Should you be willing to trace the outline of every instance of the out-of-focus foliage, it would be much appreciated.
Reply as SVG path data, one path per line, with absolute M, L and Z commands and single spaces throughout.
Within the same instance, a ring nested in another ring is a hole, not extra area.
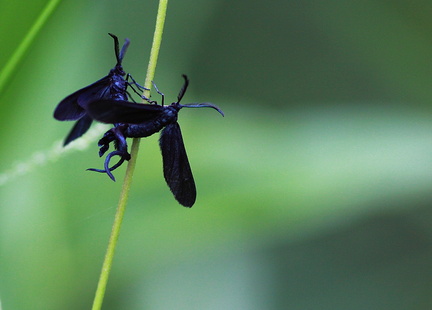
M 425 1 L 316 1 L 309 3 L 298 1 L 212 1 L 172 1 L 169 5 L 166 25 L 155 81 L 168 100 L 174 100 L 182 83 L 181 73 L 189 74 L 191 84 L 183 102 L 213 102 L 225 110 L 225 119 L 206 109 L 180 111 L 179 120 L 198 189 L 197 204 L 190 210 L 178 205 L 164 182 L 156 136 L 144 139 L 103 309 L 430 309 L 432 280 L 432 208 L 432 119 L 430 106 L 432 101 L 432 3 Z M 70 153 L 11 180 L 0 187 L 0 298 L 3 309 L 90 309 L 120 190 L 124 167 L 116 171 L 117 183 L 103 175 L 85 171 L 89 167 L 101 167 L 96 140 L 87 150 Z M 36 39 L 0 97 L 1 132 L 0 173 L 28 160 L 38 151 L 46 151 L 67 134 L 73 123 L 60 123 L 51 118 L 54 107 L 65 96 L 107 74 L 116 61 L 109 32 L 132 40 L 123 65 L 139 81 L 143 82 L 154 26 L 157 1 L 76 1 L 62 2 Z M 47 1 L 4 1 L 0 3 L 0 67 L 5 64 Z

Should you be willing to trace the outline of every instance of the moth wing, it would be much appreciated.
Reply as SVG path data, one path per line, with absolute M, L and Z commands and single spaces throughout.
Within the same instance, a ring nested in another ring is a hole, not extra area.
M 108 75 L 98 81 L 73 93 L 62 100 L 57 106 L 54 112 L 54 118 L 58 120 L 63 121 L 77 120 L 84 116 L 85 112 L 85 108 L 89 102 L 103 98 L 109 90 L 110 85 L 110 81 Z
M 90 127 L 92 123 L 92 118 L 87 115 L 85 115 L 77 121 L 69 133 L 65 140 L 63 145 L 65 146 L 74 140 L 82 136 Z
M 122 100 L 105 99 L 99 100 L 89 103 L 86 110 L 92 118 L 98 121 L 106 123 L 120 123 L 139 124 L 153 120 L 161 115 L 164 111 L 164 107 L 154 104 L 140 104 Z
M 170 189 L 178 202 L 186 207 L 192 207 L 196 199 L 196 188 L 191 169 L 183 141 L 179 124 L 176 122 L 165 127 L 162 131 L 159 141 L 163 159 L 163 169 L 164 177 Z

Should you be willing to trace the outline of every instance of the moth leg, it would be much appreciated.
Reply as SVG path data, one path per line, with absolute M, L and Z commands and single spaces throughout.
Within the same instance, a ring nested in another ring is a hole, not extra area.
M 135 81 L 131 74 L 128 73 L 126 77 L 126 81 L 128 86 L 142 99 L 152 104 L 157 103 L 156 101 L 151 100 L 143 95 L 135 89 L 134 84 L 142 93 L 142 91 L 147 90 L 149 91 L 151 89 L 146 88 Z M 132 81 L 133 82 L 129 82 L 129 77 Z
M 162 100 L 162 106 L 164 106 L 164 102 L 165 96 L 158 88 L 156 84 L 152 81 L 152 83 L 156 91 L 160 96 L 161 94 Z
M 137 86 L 140 90 L 148 90 L 148 91 L 151 89 L 146 88 L 135 81 L 135 80 L 129 72 L 126 77 L 126 81 L 128 81 L 129 77 L 132 81 L 132 83 L 130 83 L 128 82 L 129 85 L 133 85 L 132 84 Z
M 127 96 L 132 102 L 137 103 L 131 95 L 130 92 L 126 91 Z

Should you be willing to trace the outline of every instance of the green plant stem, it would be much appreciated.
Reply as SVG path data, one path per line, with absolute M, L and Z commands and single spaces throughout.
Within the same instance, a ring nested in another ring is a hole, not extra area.
M 140 140 L 139 138 L 134 138 L 131 149 L 131 158 L 128 163 L 125 176 L 119 201 L 106 254 L 103 264 L 93 304 L 92 310 L 97 310 L 101 309 L 104 296 L 112 264 L 115 251 L 126 206 L 132 181 L 133 174 L 135 169 Z M 160 0 L 157 16 L 155 29 L 148 67 L 144 86 L 149 89 L 151 88 L 151 81 L 153 80 L 162 39 L 163 30 L 166 14 L 168 0 Z M 145 91 L 144 96 L 149 97 L 149 91 Z
M 17 48 L 3 68 L 0 72 L 0 93 L 1 93 L 10 77 L 14 71 L 28 49 L 35 38 L 57 6 L 61 0 L 50 0 L 44 8 L 41 13 L 32 26 Z

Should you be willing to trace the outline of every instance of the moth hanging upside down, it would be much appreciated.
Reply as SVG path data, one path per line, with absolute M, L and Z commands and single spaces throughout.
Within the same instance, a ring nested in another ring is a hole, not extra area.
M 112 171 L 119 167 L 124 161 L 128 161 L 132 157 L 129 153 L 126 139 L 147 137 L 162 130 L 159 141 L 163 160 L 163 169 L 165 180 L 178 202 L 184 206 L 191 207 L 196 199 L 196 188 L 184 145 L 180 128 L 177 122 L 178 112 L 183 108 L 197 108 L 208 107 L 214 109 L 224 116 L 223 112 L 213 104 L 205 103 L 180 104 L 189 84 L 188 78 L 183 74 L 184 84 L 179 93 L 177 101 L 167 106 L 164 105 L 164 95 L 154 86 L 156 90 L 162 97 L 161 105 L 140 95 L 149 104 L 138 104 L 127 100 L 133 100 L 127 90 L 129 86 L 135 93 L 139 94 L 135 87 L 141 91 L 146 88 L 139 85 L 130 75 L 125 73 L 121 64 L 129 42 L 127 38 L 120 52 L 117 36 L 110 34 L 114 38 L 117 63 L 107 76 L 92 84 L 70 95 L 61 101 L 55 110 L 54 117 L 58 120 L 76 120 L 76 123 L 63 144 L 66 145 L 86 132 L 94 120 L 105 123 L 114 124 L 114 127 L 107 131 L 97 144 L 100 146 L 99 155 L 102 156 L 108 151 L 111 141 L 114 145 L 114 150 L 105 157 L 104 169 L 88 169 L 88 170 L 105 173 L 115 181 Z M 110 161 L 113 156 L 120 156 L 119 161 L 110 167 Z

